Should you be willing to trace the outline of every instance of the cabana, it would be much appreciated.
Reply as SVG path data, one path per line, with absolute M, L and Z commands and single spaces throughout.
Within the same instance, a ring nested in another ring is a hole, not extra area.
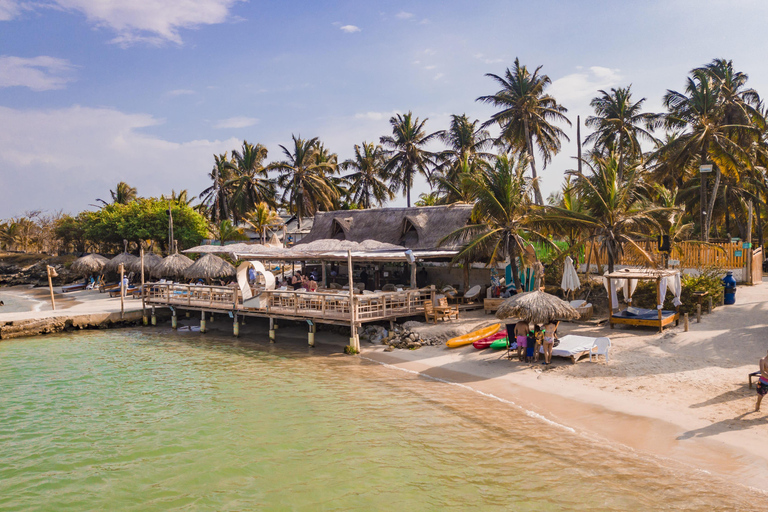
M 680 274 L 679 270 L 667 269 L 634 269 L 629 268 L 604 274 L 603 279 L 608 294 L 610 313 L 609 321 L 611 329 L 616 324 L 621 324 L 656 327 L 662 332 L 664 327 L 673 323 L 679 324 L 679 310 L 682 287 Z M 632 307 L 632 296 L 639 280 L 649 280 L 656 281 L 657 293 L 657 310 Z M 673 303 L 676 311 L 663 310 L 663 305 L 668 287 L 674 295 Z M 619 310 L 619 304 L 617 293 L 618 288 L 622 289 L 625 301 L 629 306 L 624 310 Z

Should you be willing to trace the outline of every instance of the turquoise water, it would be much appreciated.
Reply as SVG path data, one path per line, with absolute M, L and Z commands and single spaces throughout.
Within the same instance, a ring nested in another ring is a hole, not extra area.
M 520 410 L 468 391 L 347 356 L 311 356 L 270 344 L 232 343 L 232 339 L 156 330 L 110 330 L 0 342 L 0 510 L 82 511 L 87 510 L 608 510 L 752 510 L 758 498 L 701 473 L 662 467 L 658 463 L 600 445 L 526 415 Z

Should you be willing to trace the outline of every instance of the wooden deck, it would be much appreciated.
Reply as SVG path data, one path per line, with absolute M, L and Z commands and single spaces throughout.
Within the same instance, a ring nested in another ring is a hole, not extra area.
M 420 289 L 408 289 L 398 292 L 376 292 L 369 294 L 354 294 L 351 308 L 349 291 L 330 290 L 314 292 L 286 290 L 255 291 L 256 297 L 246 300 L 244 305 L 239 289 L 232 287 L 150 283 L 146 287 L 145 301 L 148 306 L 164 306 L 184 310 L 227 313 L 250 316 L 301 321 L 311 320 L 317 323 L 352 325 L 424 314 L 423 300 L 433 300 L 434 290 L 430 288 Z

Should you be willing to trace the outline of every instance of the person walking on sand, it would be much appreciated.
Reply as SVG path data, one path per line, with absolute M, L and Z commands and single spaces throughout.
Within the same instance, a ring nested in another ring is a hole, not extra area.
M 517 351 L 518 359 L 522 362 L 526 354 L 529 326 L 527 322 L 520 320 L 515 324 L 514 331 L 514 335 L 516 340 L 517 346 Z
M 543 345 L 545 360 L 543 364 L 547 365 L 551 364 L 551 358 L 555 340 L 555 336 L 556 324 L 551 320 L 546 323 L 543 329 Z
M 768 354 L 761 359 L 760 358 L 759 365 L 760 375 L 756 386 L 757 398 L 755 412 L 759 412 L 761 402 L 763 398 L 768 392 Z

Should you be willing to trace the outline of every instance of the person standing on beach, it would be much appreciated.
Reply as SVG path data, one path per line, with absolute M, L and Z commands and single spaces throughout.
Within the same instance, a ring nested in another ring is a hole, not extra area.
M 545 360 L 543 364 L 547 365 L 551 364 L 551 358 L 554 345 L 555 337 L 556 324 L 551 320 L 543 327 L 543 345 Z
M 759 365 L 760 375 L 756 386 L 757 398 L 756 407 L 755 412 L 759 412 L 761 402 L 763 398 L 768 392 L 768 354 L 761 359 L 760 358 Z
M 517 351 L 518 359 L 522 362 L 526 354 L 529 326 L 527 322 L 521 320 L 516 323 L 514 330 L 514 335 L 516 340 L 517 346 Z

